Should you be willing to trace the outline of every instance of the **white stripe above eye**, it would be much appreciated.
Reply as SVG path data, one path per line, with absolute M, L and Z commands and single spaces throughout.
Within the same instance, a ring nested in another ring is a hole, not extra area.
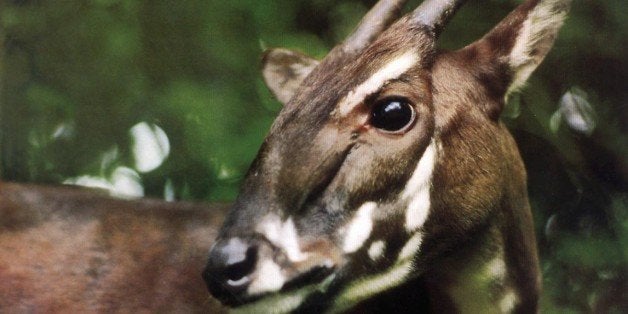
M 418 62 L 419 58 L 418 54 L 414 51 L 410 50 L 392 60 L 387 63 L 361 84 L 351 91 L 340 101 L 338 109 L 341 116 L 345 116 L 350 112 L 366 98 L 379 90 L 389 81 L 397 78 L 406 72 Z

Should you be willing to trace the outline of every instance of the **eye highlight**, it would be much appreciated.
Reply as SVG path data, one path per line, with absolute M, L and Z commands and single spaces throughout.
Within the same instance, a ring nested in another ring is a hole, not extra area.
M 376 128 L 384 132 L 389 133 L 399 134 L 404 132 L 411 126 L 415 119 L 416 115 L 415 111 L 408 101 L 402 98 L 387 98 L 374 104 L 371 111 L 370 124 Z

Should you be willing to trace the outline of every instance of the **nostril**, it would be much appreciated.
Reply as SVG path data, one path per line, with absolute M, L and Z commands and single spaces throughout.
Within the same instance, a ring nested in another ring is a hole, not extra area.
M 241 286 L 246 284 L 250 281 L 249 274 L 251 274 L 254 268 L 257 261 L 257 247 L 249 247 L 246 252 L 243 256 L 241 255 L 242 258 L 229 260 L 224 271 L 224 274 L 227 280 L 227 284 L 231 286 Z

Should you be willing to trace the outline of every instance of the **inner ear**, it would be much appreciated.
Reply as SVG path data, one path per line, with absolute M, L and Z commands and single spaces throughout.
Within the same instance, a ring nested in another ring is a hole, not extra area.
M 320 62 L 315 59 L 298 52 L 282 48 L 268 49 L 263 55 L 262 64 L 262 74 L 265 82 L 268 87 L 275 96 L 281 103 L 286 104 L 293 96 L 303 81 L 309 74 Z
M 531 74 L 542 61 L 550 50 L 569 9 L 571 0 L 528 0 L 522 4 L 481 39 L 469 46 L 462 49 L 475 51 L 472 55 L 476 55 L 474 62 L 482 66 L 493 65 L 492 70 L 508 70 L 509 81 L 503 93 L 505 97 L 511 92 L 521 88 Z

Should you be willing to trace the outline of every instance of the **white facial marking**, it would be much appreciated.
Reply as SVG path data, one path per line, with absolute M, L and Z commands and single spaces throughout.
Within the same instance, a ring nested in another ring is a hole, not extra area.
M 362 102 L 365 98 L 381 89 L 385 83 L 402 75 L 418 62 L 419 58 L 418 54 L 414 51 L 411 50 L 406 52 L 400 56 L 391 61 L 386 64 L 375 73 L 349 93 L 341 100 L 339 107 L 339 112 L 341 116 L 344 116 L 351 112 L 353 108 Z
M 371 275 L 352 283 L 338 295 L 330 312 L 337 313 L 343 312 L 351 307 L 355 304 L 380 292 L 385 291 L 404 282 L 413 269 L 412 261 L 408 259 L 395 264 L 384 272 Z
M 371 260 L 375 261 L 379 260 L 382 256 L 386 247 L 386 243 L 382 240 L 379 240 L 372 243 L 367 252 Z
M 510 65 L 515 71 L 515 76 L 511 85 L 508 90 L 507 94 L 522 87 L 529 76 L 542 60 L 546 51 L 541 51 L 536 54 L 532 52 L 539 47 L 539 42 L 549 39 L 556 34 L 563 22 L 567 13 L 564 9 L 566 1 L 562 0 L 547 0 L 541 2 L 529 13 L 520 30 L 513 48 L 510 54 Z M 546 46 L 540 49 L 549 49 L 551 45 Z
M 247 292 L 251 295 L 261 294 L 267 292 L 277 291 L 281 289 L 285 281 L 284 277 L 279 266 L 271 260 L 265 260 L 261 262 L 257 271 L 257 276 L 248 288 Z
M 503 313 L 511 313 L 516 305 L 518 300 L 517 296 L 515 292 L 511 290 L 509 290 L 502 298 L 499 302 L 499 308 L 502 314 Z
M 425 222 L 428 216 L 431 203 L 430 200 L 430 188 L 432 175 L 436 161 L 437 150 L 435 141 L 433 138 L 425 151 L 411 177 L 402 193 L 402 198 L 409 200 L 408 207 L 406 213 L 406 222 L 405 227 L 408 232 L 413 232 L 422 226 Z
M 417 232 L 409 239 L 401 250 L 394 265 L 385 271 L 381 273 L 374 274 L 358 280 L 348 285 L 346 289 L 341 292 L 334 303 L 334 308 L 330 311 L 335 313 L 342 312 L 353 305 L 378 293 L 397 286 L 405 281 L 407 277 L 413 270 L 413 257 L 420 247 L 422 242 L 422 232 Z M 381 241 L 375 241 L 371 247 L 376 244 Z M 371 249 L 369 249 L 369 257 L 370 253 Z
M 502 281 L 505 279 L 506 273 L 506 266 L 505 262 L 502 257 L 496 257 L 487 263 L 485 270 L 486 275 L 493 280 L 497 280 Z
M 398 256 L 398 261 L 408 260 L 413 258 L 414 256 L 419 250 L 422 243 L 423 235 L 421 232 L 416 232 L 406 243 L 402 248 Z
M 352 253 L 361 248 L 364 243 L 369 237 L 373 226 L 372 213 L 376 206 L 376 202 L 366 202 L 358 209 L 352 221 L 348 224 L 345 235 L 343 246 L 343 251 L 346 253 Z
M 281 222 L 280 218 L 276 215 L 271 214 L 265 217 L 256 229 L 259 233 L 263 234 L 272 244 L 284 251 L 290 261 L 295 262 L 299 262 L 305 259 L 307 254 L 302 252 L 298 243 L 298 235 L 293 221 L 291 217 L 287 219 L 285 223 Z

